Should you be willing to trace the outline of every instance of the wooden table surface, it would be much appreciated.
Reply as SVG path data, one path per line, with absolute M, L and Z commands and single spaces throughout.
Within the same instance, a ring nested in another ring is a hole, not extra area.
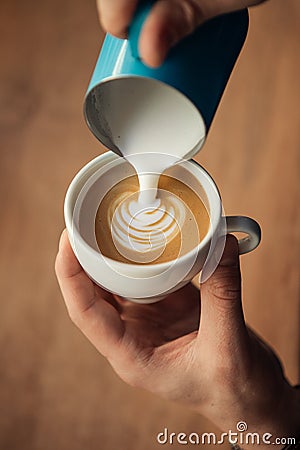
M 87 129 L 82 116 L 83 97 L 104 35 L 99 27 L 94 0 L 2 0 L 0 6 L 0 42 L 1 54 L 0 115 L 1 249 L 0 270 L 1 292 L 0 333 L 0 450 L 73 450 L 116 449 L 145 450 L 159 448 L 154 437 L 165 427 L 172 431 L 196 432 L 215 431 L 214 427 L 196 414 L 128 386 L 119 380 L 107 363 L 72 324 L 67 316 L 54 273 L 54 262 L 60 232 L 63 228 L 63 198 L 72 176 L 87 162 L 104 150 Z M 299 379 L 299 146 L 300 139 L 299 88 L 300 0 L 272 0 L 252 11 L 248 39 L 225 93 L 204 149 L 196 158 L 214 177 L 221 191 L 226 213 L 250 215 L 260 222 L 263 232 L 262 243 L 256 251 L 242 258 L 244 305 L 247 320 L 276 350 L 282 359 L 289 379 L 294 383 Z M 164 448 L 181 448 L 176 444 Z

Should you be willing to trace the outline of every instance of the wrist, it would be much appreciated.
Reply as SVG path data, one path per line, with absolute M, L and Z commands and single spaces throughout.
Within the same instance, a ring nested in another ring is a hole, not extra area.
M 271 445 L 281 450 L 287 444 L 292 442 L 286 438 L 292 438 L 299 439 L 300 423 L 300 389 L 291 386 L 285 381 L 281 394 L 275 400 L 269 407 L 264 408 L 263 412 L 254 407 L 253 409 L 249 403 L 244 404 L 238 403 L 238 406 L 234 405 L 224 411 L 222 418 L 211 418 L 224 432 L 228 433 L 231 431 L 231 440 L 229 435 L 228 436 L 232 444 L 237 444 L 245 450 L 265 449 Z
M 282 394 L 274 404 L 268 415 L 258 415 L 258 420 L 255 421 L 255 431 L 253 425 L 253 432 L 256 431 L 263 440 L 259 446 L 247 445 L 243 447 L 245 450 L 259 448 L 259 449 L 270 448 L 270 444 L 276 448 L 281 449 L 285 447 L 287 443 L 291 443 L 287 438 L 299 439 L 300 421 L 300 391 L 285 381 Z M 249 421 L 249 430 L 251 426 L 250 418 Z

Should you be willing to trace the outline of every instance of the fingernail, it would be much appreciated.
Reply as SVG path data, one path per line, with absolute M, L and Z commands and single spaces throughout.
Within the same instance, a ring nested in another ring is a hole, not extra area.
M 237 239 L 234 236 L 228 235 L 226 241 L 226 243 L 223 255 L 220 262 L 220 266 L 225 266 L 238 267 L 239 265 L 239 252 Z
M 229 255 L 231 256 L 226 256 L 222 258 L 219 265 L 221 266 L 225 266 L 236 267 L 239 265 L 238 262 L 238 257 L 237 257 L 234 255 Z

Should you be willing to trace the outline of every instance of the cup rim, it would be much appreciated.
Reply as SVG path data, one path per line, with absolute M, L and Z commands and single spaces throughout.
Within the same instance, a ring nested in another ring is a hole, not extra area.
M 179 164 L 192 163 L 197 171 L 200 171 L 206 177 L 216 194 L 219 201 L 217 206 L 218 210 L 216 215 L 217 219 L 215 224 L 212 224 L 210 213 L 210 225 L 208 231 L 203 239 L 192 250 L 177 258 L 165 262 L 148 264 L 144 263 L 136 264 L 118 261 L 102 254 L 101 252 L 94 249 L 83 239 L 76 227 L 73 227 L 72 199 L 75 194 L 76 189 L 82 178 L 86 176 L 86 180 L 95 173 L 95 170 L 99 169 L 98 164 L 102 163 L 100 167 L 104 167 L 103 162 L 109 163 L 122 158 L 127 162 L 124 158 L 119 156 L 111 151 L 107 151 L 93 159 L 81 168 L 72 180 L 66 192 L 64 204 L 64 215 L 66 227 L 72 247 L 74 242 L 74 235 L 76 235 L 76 240 L 80 242 L 92 255 L 100 257 L 110 265 L 113 265 L 117 268 L 125 268 L 134 270 L 140 272 L 151 269 L 161 271 L 165 270 L 174 264 L 180 262 L 184 264 L 191 256 L 197 257 L 197 254 L 208 244 L 219 225 L 222 214 L 222 206 L 220 193 L 218 188 L 210 174 L 196 160 L 182 160 Z M 186 170 L 190 172 L 187 166 Z

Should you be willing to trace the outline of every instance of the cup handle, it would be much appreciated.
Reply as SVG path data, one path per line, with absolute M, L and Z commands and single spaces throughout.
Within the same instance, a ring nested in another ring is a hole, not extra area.
M 133 57 L 140 60 L 139 54 L 138 45 L 140 33 L 143 25 L 152 7 L 156 0 L 140 0 L 138 5 L 134 16 L 130 25 L 128 34 L 128 38 L 132 53 Z
M 239 254 L 244 254 L 250 252 L 256 248 L 259 244 L 261 240 L 261 229 L 258 223 L 254 219 L 244 216 L 226 216 L 227 233 L 236 232 L 242 232 L 248 234 L 248 236 L 238 240 L 239 250 Z

